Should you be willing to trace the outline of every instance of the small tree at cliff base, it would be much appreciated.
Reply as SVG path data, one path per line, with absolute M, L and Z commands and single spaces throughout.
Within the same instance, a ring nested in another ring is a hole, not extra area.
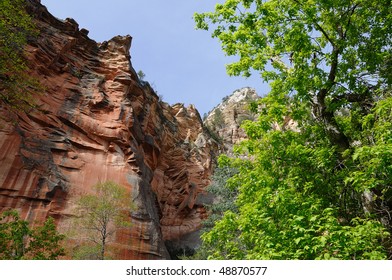
M 32 228 L 29 227 L 28 222 L 20 219 L 18 212 L 11 210 L 3 213 L 0 219 L 0 259 L 15 260 L 25 259 L 42 260 L 53 260 L 65 254 L 60 242 L 65 238 L 65 236 L 57 233 L 53 218 L 49 217 L 45 222 L 43 226 Z
M 93 187 L 94 193 L 90 194 L 82 195 L 77 202 L 77 220 L 75 224 L 78 238 L 87 243 L 76 249 L 75 258 L 90 259 L 104 259 L 107 255 L 107 245 L 113 236 L 119 228 L 130 227 L 130 220 L 129 213 L 132 207 L 131 201 L 123 187 L 111 181 L 97 184 Z

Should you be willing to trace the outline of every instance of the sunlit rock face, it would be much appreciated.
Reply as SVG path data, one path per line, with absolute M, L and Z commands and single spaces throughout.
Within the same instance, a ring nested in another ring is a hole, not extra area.
M 231 153 L 234 145 L 239 143 L 247 137 L 244 131 L 241 127 L 242 122 L 246 120 L 256 120 L 256 115 L 250 111 L 250 104 L 260 98 L 253 88 L 246 87 L 235 91 L 230 95 L 224 98 L 221 103 L 211 110 L 204 121 L 204 123 L 210 130 L 216 138 L 224 143 L 225 152 L 229 154 Z
M 1 108 L 2 119 L 0 125 L 0 211 L 7 209 L 17 209 L 23 218 L 34 224 L 40 224 L 49 216 L 54 217 L 59 231 L 66 232 L 74 215 L 75 201 L 82 195 L 91 192 L 94 184 L 109 180 L 117 182 L 125 187 L 134 206 L 129 213 L 132 227 L 118 231 L 111 241 L 115 259 L 165 259 L 170 258 L 164 241 L 175 241 L 200 229 L 201 221 L 208 215 L 202 204 L 205 187 L 209 184 L 212 165 L 217 145 L 203 125 L 198 112 L 193 106 L 186 107 L 180 103 L 172 106 L 162 102 L 147 82 L 140 81 L 131 65 L 130 56 L 131 36 L 117 36 L 106 42 L 98 43 L 89 38 L 87 29 L 79 29 L 78 23 L 71 19 L 61 20 L 54 18 L 38 0 L 30 0 L 30 11 L 40 32 L 39 37 L 31 40 L 26 50 L 26 56 L 31 69 L 31 75 L 37 78 L 46 89 L 36 99 L 39 109 L 27 114 L 21 113 L 16 116 L 17 122 L 7 121 L 10 114 L 5 108 Z

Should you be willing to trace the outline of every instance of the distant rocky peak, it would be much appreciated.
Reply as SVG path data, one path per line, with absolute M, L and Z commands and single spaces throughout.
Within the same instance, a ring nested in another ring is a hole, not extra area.
M 236 90 L 231 94 L 223 98 L 221 103 L 216 106 L 209 114 L 209 115 L 213 114 L 216 109 L 224 110 L 227 106 L 237 105 L 246 103 L 247 104 L 252 101 L 254 101 L 260 98 L 256 92 L 256 90 L 252 88 L 248 87 L 243 87 L 245 88 L 238 89 Z
M 233 145 L 246 138 L 245 132 L 243 130 L 240 126 L 244 120 L 254 120 L 255 114 L 250 111 L 250 104 L 260 98 L 255 89 L 249 87 L 245 87 L 234 91 L 231 95 L 230 95 L 223 98 L 221 103 L 214 107 L 207 115 L 204 120 L 204 124 L 215 138 L 223 143 L 228 153 L 232 150 Z

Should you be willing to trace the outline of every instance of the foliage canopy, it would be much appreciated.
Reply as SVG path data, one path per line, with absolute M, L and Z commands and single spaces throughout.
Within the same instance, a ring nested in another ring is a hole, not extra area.
M 45 222 L 43 226 L 32 228 L 29 227 L 28 222 L 20 219 L 18 212 L 14 211 L 5 211 L 0 218 L 0 259 L 13 260 L 25 259 L 42 260 L 53 260 L 64 255 L 64 250 L 60 243 L 64 239 L 64 235 L 57 233 L 53 218 L 49 217 Z
M 217 4 L 214 12 L 194 15 L 197 26 L 202 29 L 214 28 L 212 35 L 221 41 L 224 53 L 238 57 L 238 61 L 228 65 L 228 74 L 249 76 L 252 69 L 260 72 L 262 79 L 270 83 L 271 91 L 253 109 L 258 111 L 259 117 L 256 122 L 245 121 L 243 125 L 249 138 L 236 148 L 237 153 L 249 157 L 244 160 L 227 161 L 231 167 L 236 162 L 239 173 L 229 180 L 239 185 L 237 204 L 239 214 L 228 210 L 212 230 L 202 235 L 209 258 L 226 259 L 379 259 L 391 257 L 391 187 L 392 169 L 391 114 L 392 8 L 390 0 L 353 1 L 349 0 L 228 0 L 221 4 Z
M 42 89 L 37 80 L 31 77 L 28 72 L 28 69 L 24 55 L 24 48 L 27 43 L 29 38 L 36 36 L 37 34 L 33 21 L 26 11 L 26 1 L 22 0 L 1 0 L 0 3 L 0 105 L 4 105 L 13 111 L 27 111 L 34 107 L 32 95 Z

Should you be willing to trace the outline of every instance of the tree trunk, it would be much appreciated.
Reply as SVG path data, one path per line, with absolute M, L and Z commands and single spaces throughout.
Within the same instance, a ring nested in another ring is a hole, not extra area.
M 102 237 L 101 252 L 101 260 L 104 260 L 105 254 L 106 238 L 107 237 L 106 232 L 106 225 L 102 230 Z
M 101 254 L 100 259 L 103 260 L 104 260 L 105 252 L 105 239 L 102 240 L 101 249 Z
M 322 123 L 325 129 L 327 136 L 333 145 L 337 146 L 340 153 L 348 149 L 350 145 L 348 137 L 344 134 L 336 121 L 334 114 L 335 112 L 327 107 L 326 102 L 326 98 L 335 84 L 336 75 L 338 70 L 339 56 L 339 49 L 333 45 L 332 55 L 332 59 L 330 71 L 326 82 L 324 86 L 317 94 L 317 99 L 313 106 L 313 110 L 317 119 Z

